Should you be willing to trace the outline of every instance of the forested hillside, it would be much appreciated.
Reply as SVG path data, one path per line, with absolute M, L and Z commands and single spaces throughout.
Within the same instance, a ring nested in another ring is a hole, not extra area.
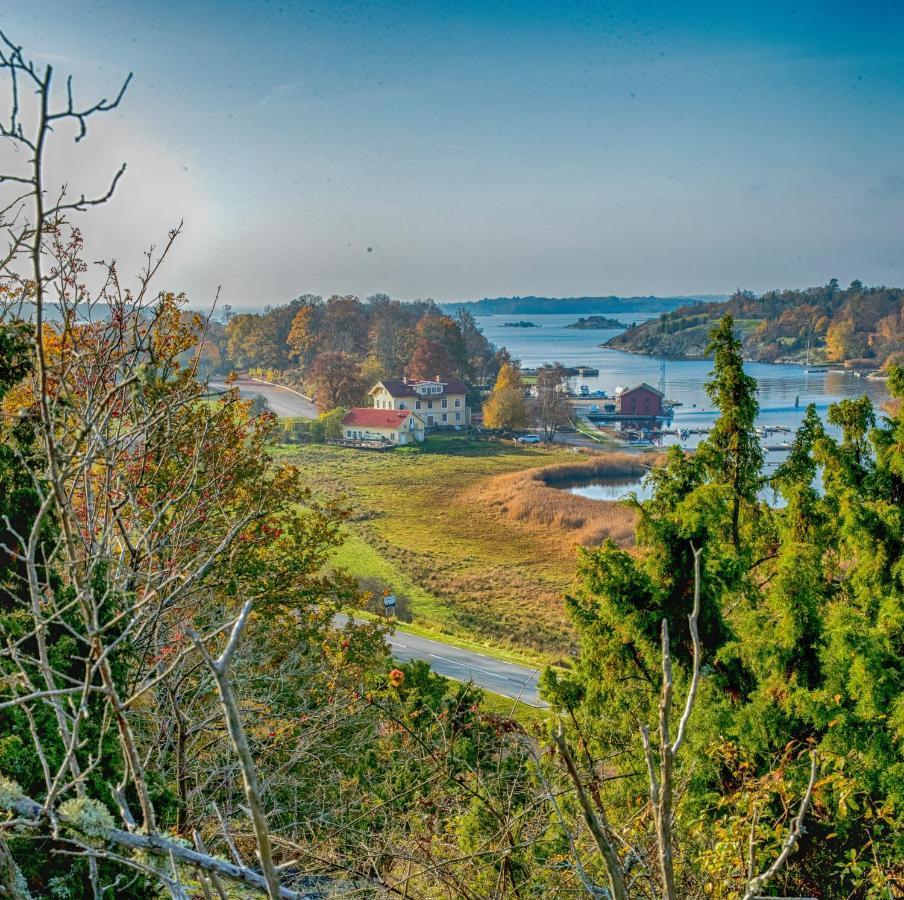
M 704 355 L 710 331 L 721 315 L 732 314 L 746 359 L 769 362 L 805 362 L 809 356 L 810 363 L 845 363 L 866 368 L 883 366 L 904 357 L 904 289 L 884 287 L 866 287 L 856 280 L 843 290 L 834 279 L 825 286 L 799 290 L 773 291 L 758 295 L 741 290 L 725 302 L 688 305 L 630 329 L 608 341 L 606 346 L 638 353 L 699 358 Z

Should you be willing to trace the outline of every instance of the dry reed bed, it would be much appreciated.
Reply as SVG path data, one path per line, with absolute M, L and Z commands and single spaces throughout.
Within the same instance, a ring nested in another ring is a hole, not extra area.
M 652 467 L 662 462 L 663 458 L 659 453 L 612 453 L 603 455 L 595 454 L 583 460 L 497 476 L 484 481 L 467 492 L 469 500 L 479 503 L 527 529 L 556 535 L 564 546 L 595 546 L 608 538 L 623 546 L 630 546 L 633 542 L 637 512 L 619 502 L 593 500 L 570 493 L 555 486 L 563 483 L 601 478 L 635 477 L 643 475 Z

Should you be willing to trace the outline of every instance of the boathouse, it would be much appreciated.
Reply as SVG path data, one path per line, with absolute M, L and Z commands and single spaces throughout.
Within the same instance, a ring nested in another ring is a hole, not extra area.
M 647 383 L 643 383 L 639 385 L 622 391 L 616 399 L 618 415 L 629 416 L 643 416 L 658 417 L 663 415 L 663 404 L 664 394 Z

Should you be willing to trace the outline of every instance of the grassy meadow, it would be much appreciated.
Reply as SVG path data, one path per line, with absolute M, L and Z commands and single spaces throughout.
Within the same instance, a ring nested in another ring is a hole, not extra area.
M 564 615 L 562 598 L 573 580 L 577 544 L 594 544 L 607 535 L 625 545 L 631 542 L 634 513 L 618 505 L 587 501 L 547 485 L 544 479 L 636 472 L 639 457 L 622 454 L 585 456 L 562 448 L 524 447 L 506 442 L 478 442 L 455 436 L 432 436 L 423 446 L 376 453 L 325 445 L 283 447 L 280 451 L 303 469 L 314 489 L 328 497 L 344 497 L 352 512 L 346 541 L 334 560 L 357 576 L 387 586 L 405 600 L 416 628 L 428 634 L 443 634 L 520 652 L 532 661 L 560 659 L 572 646 L 573 636 Z

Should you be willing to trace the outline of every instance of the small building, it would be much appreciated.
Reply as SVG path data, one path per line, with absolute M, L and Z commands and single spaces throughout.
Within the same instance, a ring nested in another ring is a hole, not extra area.
M 418 380 L 406 378 L 380 380 L 369 392 L 375 409 L 388 410 L 413 410 L 421 417 L 427 427 L 453 428 L 469 426 L 471 417 L 467 401 L 468 387 L 458 379 L 441 380 L 437 375 L 434 380 Z
M 625 416 L 652 417 L 659 417 L 663 415 L 663 404 L 664 394 L 647 383 L 642 384 L 621 391 L 616 398 L 618 414 Z
M 367 444 L 404 445 L 424 440 L 424 421 L 411 410 L 386 410 L 367 407 L 368 408 L 351 408 L 342 421 L 342 433 L 344 441 Z

